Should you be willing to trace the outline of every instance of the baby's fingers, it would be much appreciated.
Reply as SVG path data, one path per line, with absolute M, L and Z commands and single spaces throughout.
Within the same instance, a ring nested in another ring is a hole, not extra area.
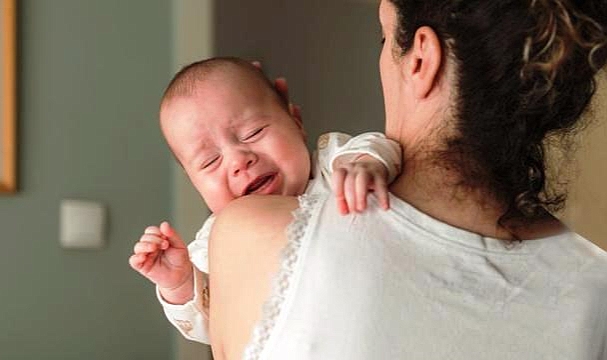
M 349 211 L 358 211 L 357 204 L 356 175 L 351 173 L 347 173 L 345 177 L 344 184 L 344 192 L 346 204 Z
M 385 179 L 382 177 L 376 177 L 375 179 L 375 183 L 374 190 L 379 202 L 382 209 L 387 210 L 390 208 L 389 199 L 388 188 Z
M 333 174 L 332 181 L 333 179 L 333 187 L 335 194 L 337 202 L 338 209 L 340 214 L 344 215 L 349 213 L 349 209 L 344 192 L 344 184 L 346 176 L 346 171 L 343 169 L 336 169 Z
M 370 189 L 372 189 L 371 177 L 367 173 L 359 173 L 356 177 L 355 183 L 356 199 L 356 211 L 361 212 L 365 210 L 367 206 L 367 196 Z
M 149 272 L 150 272 L 156 262 L 157 258 L 157 254 L 150 254 L 140 253 L 132 255 L 129 259 L 129 263 L 132 268 L 137 271 L 141 274 L 147 277 Z
M 165 221 L 160 224 L 160 230 L 162 233 L 162 238 L 167 241 L 166 246 L 162 248 L 165 249 L 171 246 L 178 249 L 186 249 L 187 247 L 185 243 L 180 236 L 175 230 L 168 222 Z
M 143 241 L 138 241 L 134 246 L 134 253 L 137 254 L 147 254 L 155 252 L 161 250 L 161 245 L 162 244 L 158 243 Z
M 134 270 L 139 271 L 142 269 L 147 257 L 145 254 L 134 254 L 129 257 L 129 264 Z
M 169 246 L 169 241 L 166 236 L 165 236 L 161 234 L 149 233 L 147 232 L 148 228 L 144 234 L 140 237 L 140 242 L 146 242 L 158 244 L 162 250 L 166 250 Z
M 162 234 L 159 227 L 157 226 L 149 226 L 144 230 L 144 234 L 161 236 Z

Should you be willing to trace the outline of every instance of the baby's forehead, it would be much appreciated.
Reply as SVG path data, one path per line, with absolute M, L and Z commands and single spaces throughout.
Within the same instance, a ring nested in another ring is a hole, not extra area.
M 234 64 L 228 64 L 217 68 L 207 74 L 207 76 L 201 77 L 198 81 L 198 85 L 203 86 L 207 84 L 221 85 L 227 87 L 236 88 L 242 90 L 259 91 L 276 93 L 276 91 L 271 83 L 260 70 L 253 68 L 249 68 L 242 65 Z
M 221 88 L 211 86 L 202 91 L 197 91 L 188 96 L 176 99 L 167 103 L 168 114 L 167 119 L 176 116 L 186 116 L 196 123 L 212 125 L 214 127 L 233 128 L 255 124 L 260 122 L 269 123 L 282 120 L 288 112 L 276 97 L 263 94 L 259 88 L 248 84 L 241 87 L 237 81 L 232 83 L 222 83 Z M 239 92 L 233 92 L 228 89 L 237 89 Z
M 240 106 L 246 104 L 246 108 L 250 111 L 256 110 L 260 111 L 276 113 L 283 113 L 288 110 L 287 104 L 270 83 L 261 76 L 245 76 L 238 76 L 238 73 L 226 73 L 225 76 L 213 76 L 200 81 L 197 86 L 199 91 L 195 90 L 191 100 L 205 102 L 212 107 L 236 107 L 236 110 Z

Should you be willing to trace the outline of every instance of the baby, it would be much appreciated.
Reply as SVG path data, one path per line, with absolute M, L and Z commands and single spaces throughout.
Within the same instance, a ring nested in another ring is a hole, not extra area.
M 367 193 L 373 190 L 383 208 L 388 208 L 387 184 L 399 174 L 401 151 L 399 145 L 379 133 L 367 133 L 354 137 L 339 133 L 330 133 L 319 137 L 317 150 L 311 158 L 305 142 L 305 134 L 300 120 L 286 100 L 258 68 L 246 61 L 235 58 L 213 58 L 188 65 L 175 75 L 164 94 L 160 109 L 160 121 L 163 134 L 170 148 L 191 182 L 213 213 L 219 212 L 234 199 L 250 194 L 265 195 L 297 195 L 329 192 L 331 180 L 342 213 L 365 210 Z M 210 215 L 194 240 L 188 247 L 167 222 L 146 228 L 129 260 L 130 266 L 157 285 L 157 295 L 168 319 L 188 339 L 208 343 L 208 240 L 214 216 Z

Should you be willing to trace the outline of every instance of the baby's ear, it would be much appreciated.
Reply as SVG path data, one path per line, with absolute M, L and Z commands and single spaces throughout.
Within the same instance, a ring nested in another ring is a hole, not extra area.
M 301 108 L 299 105 L 295 105 L 289 102 L 288 109 L 291 116 L 294 120 L 299 128 L 304 131 L 303 127 L 303 123 L 301 115 Z

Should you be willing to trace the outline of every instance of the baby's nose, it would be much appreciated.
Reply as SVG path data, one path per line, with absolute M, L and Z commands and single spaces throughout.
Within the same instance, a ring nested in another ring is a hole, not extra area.
M 234 155 L 232 162 L 232 174 L 235 176 L 248 169 L 257 162 L 257 156 L 253 152 L 247 151 L 237 151 Z

